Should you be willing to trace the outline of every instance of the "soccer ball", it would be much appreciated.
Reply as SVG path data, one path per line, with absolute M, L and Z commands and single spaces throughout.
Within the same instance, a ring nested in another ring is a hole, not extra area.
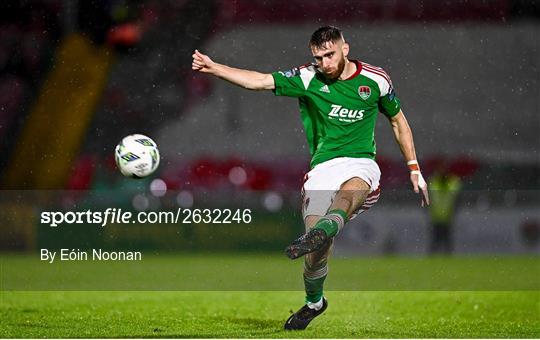
M 150 138 L 141 134 L 134 134 L 125 137 L 116 147 L 115 152 L 115 161 L 120 171 L 124 176 L 134 178 L 143 178 L 153 173 L 158 167 L 160 160 L 159 152 L 156 143 Z

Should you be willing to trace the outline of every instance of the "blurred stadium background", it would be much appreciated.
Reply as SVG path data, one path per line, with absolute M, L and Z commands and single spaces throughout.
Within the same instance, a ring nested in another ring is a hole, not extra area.
M 0 172 L 1 250 L 35 251 L 41 247 L 109 247 L 113 249 L 147 249 L 155 251 L 216 250 L 279 251 L 301 231 L 299 188 L 310 159 L 294 99 L 274 97 L 271 93 L 252 93 L 191 71 L 191 55 L 195 47 L 209 54 L 214 60 L 239 67 L 269 72 L 303 64 L 311 60 L 307 45 L 310 33 L 323 24 L 334 24 L 343 28 L 354 58 L 384 67 L 390 74 L 414 132 L 417 149 L 425 174 L 430 178 L 441 165 L 459 178 L 461 186 L 452 215 L 453 254 L 536 254 L 540 251 L 539 100 L 539 63 L 540 3 L 533 1 L 516 0 L 424 1 L 306 1 L 96 0 L 90 1 L 52 0 L 4 1 L 0 4 Z M 409 187 L 408 174 L 387 122 L 381 118 L 377 125 L 378 161 L 381 166 L 383 197 L 376 207 L 356 220 L 339 237 L 336 254 L 429 254 L 433 235 L 428 209 L 422 209 Z M 102 208 L 111 206 L 137 210 L 170 210 L 179 207 L 236 207 L 253 209 L 256 217 L 250 226 L 213 228 L 181 225 L 124 226 L 51 228 L 39 225 L 39 210 Z M 113 150 L 124 135 L 143 132 L 157 141 L 163 158 L 158 173 L 139 182 L 123 178 L 115 168 Z
M 539 337 L 540 250 L 539 71 L 540 2 L 533 0 L 404 1 L 200 0 L 5 0 L 0 2 L 0 288 L 0 337 L 179 337 L 434 338 Z M 326 288 L 331 308 L 305 332 L 294 334 L 281 331 L 289 310 L 302 303 L 301 261 L 290 262 L 281 254 L 284 247 L 303 230 L 299 213 L 301 182 L 310 159 L 294 99 L 247 91 L 191 71 L 191 53 L 196 47 L 221 63 L 268 72 L 289 69 L 312 60 L 306 44 L 312 31 L 326 23 L 340 26 L 351 44 L 353 57 L 385 68 L 390 74 L 414 132 L 418 156 L 431 185 L 434 209 L 422 209 L 410 186 L 407 171 L 387 122 L 381 118 L 377 125 L 378 161 L 382 171 L 382 198 L 374 208 L 352 222 L 338 237 Z M 54 228 L 40 223 L 40 211 L 104 210 L 112 207 L 135 211 L 171 211 L 179 208 L 251 208 L 254 220 L 249 225 L 159 224 L 62 225 Z M 132 133 L 145 133 L 157 141 L 163 158 L 156 174 L 139 181 L 123 178 L 114 166 L 113 150 L 122 137 Z M 48 264 L 39 260 L 39 248 L 134 250 L 144 252 L 143 262 L 79 262 Z M 439 187 L 442 172 L 453 181 Z M 452 228 L 435 228 L 432 222 L 442 221 Z

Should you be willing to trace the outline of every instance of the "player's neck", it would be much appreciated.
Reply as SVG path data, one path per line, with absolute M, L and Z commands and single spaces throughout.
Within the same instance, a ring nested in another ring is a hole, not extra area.
M 349 61 L 346 57 L 345 62 L 345 66 L 339 78 L 339 80 L 346 80 L 348 79 L 356 72 L 357 68 L 356 64 L 357 63 Z

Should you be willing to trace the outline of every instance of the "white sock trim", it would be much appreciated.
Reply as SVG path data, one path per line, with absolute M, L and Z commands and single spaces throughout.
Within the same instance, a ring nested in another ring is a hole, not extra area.
M 307 302 L 307 306 L 311 309 L 318 310 L 316 311 L 320 310 L 323 306 L 323 299 L 321 296 L 321 298 L 318 302 L 314 303 L 310 302 Z

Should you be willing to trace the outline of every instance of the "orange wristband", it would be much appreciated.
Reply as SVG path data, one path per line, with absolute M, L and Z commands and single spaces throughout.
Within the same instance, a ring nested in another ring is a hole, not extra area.
M 417 160 L 411 160 L 407 162 L 408 167 L 410 171 L 420 171 L 420 168 Z

